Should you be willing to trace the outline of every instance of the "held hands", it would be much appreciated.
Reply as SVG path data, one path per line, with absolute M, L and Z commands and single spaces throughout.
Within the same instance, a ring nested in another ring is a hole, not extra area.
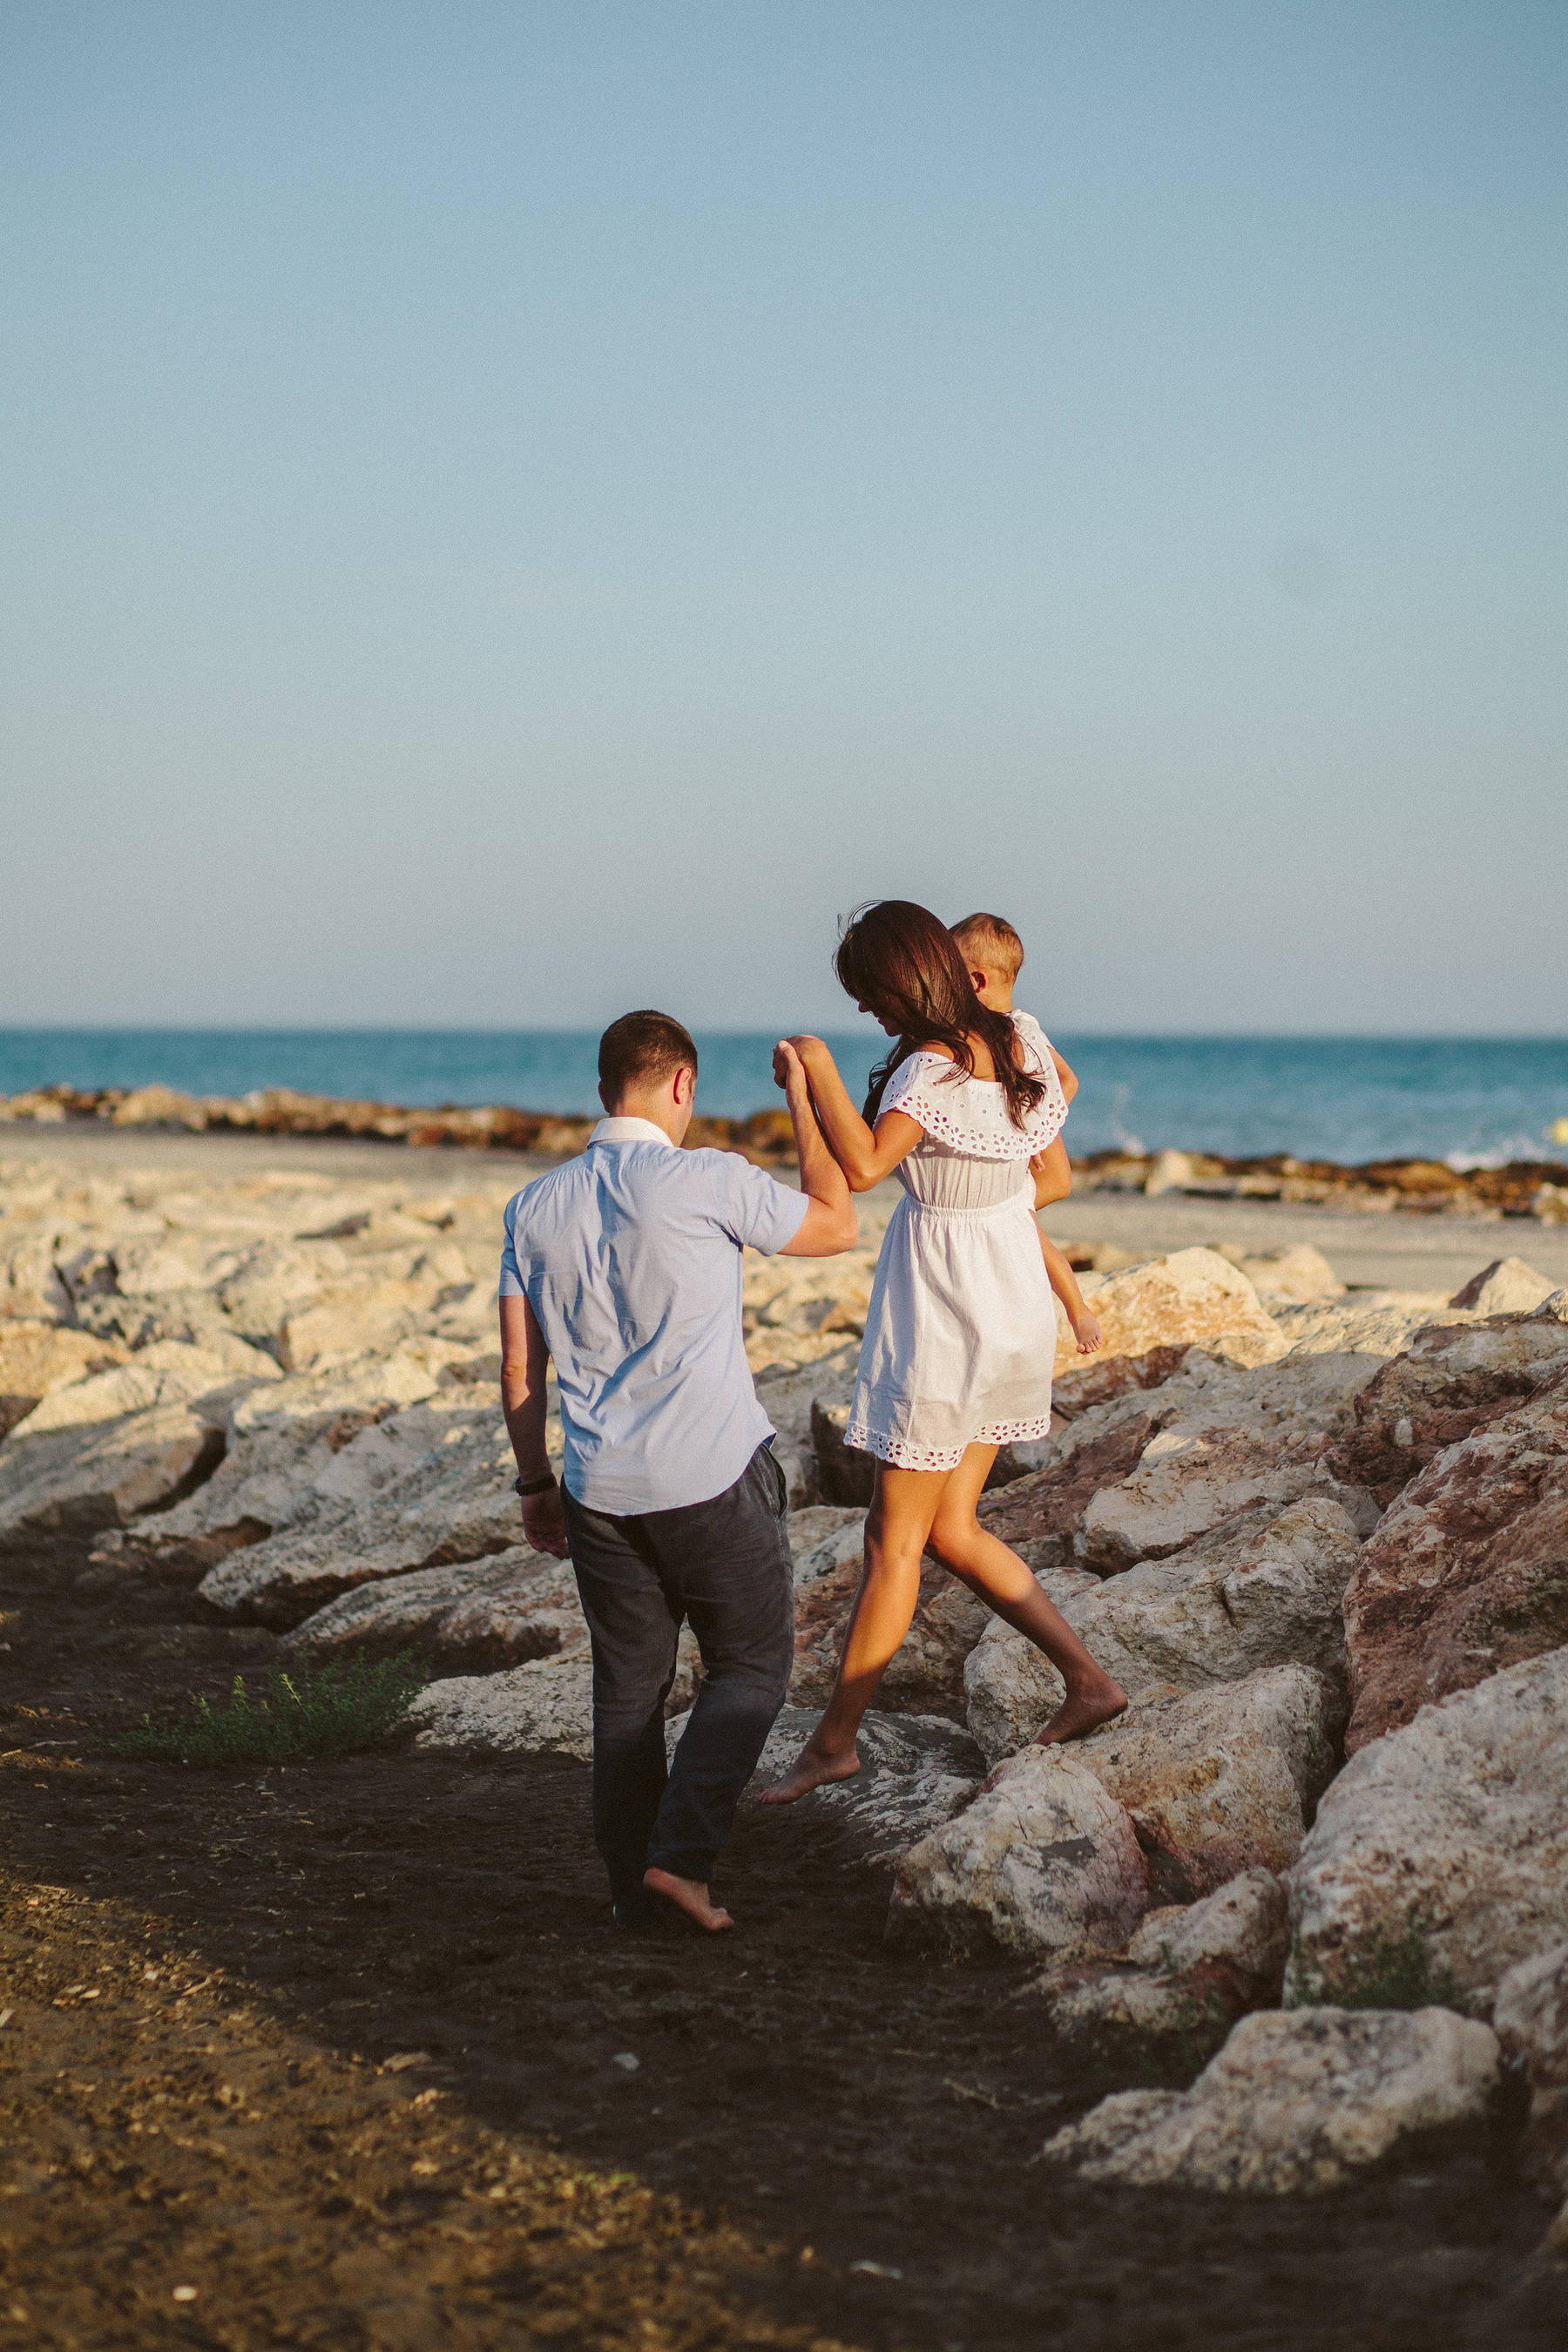
M 809 1097 L 809 1084 L 803 1057 L 804 1050 L 821 1043 L 817 1039 L 804 1034 L 780 1041 L 774 1049 L 773 1066 L 775 1084 L 790 1097 L 793 1088 L 803 1106 Z
M 524 1538 L 534 1550 L 563 1559 L 570 1557 L 559 1486 L 520 1499 Z

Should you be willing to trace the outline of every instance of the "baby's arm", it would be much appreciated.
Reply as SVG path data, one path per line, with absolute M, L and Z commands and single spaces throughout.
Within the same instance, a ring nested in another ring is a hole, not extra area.
M 1101 1347 L 1103 1335 L 1099 1322 L 1085 1303 L 1071 1267 L 1064 1254 L 1037 1226 L 1044 1260 L 1053 1291 L 1061 1301 L 1076 1339 L 1079 1354 L 1090 1354 Z
M 1037 1212 L 1070 1194 L 1072 1181 L 1070 1161 L 1062 1138 L 1058 1135 L 1046 1150 L 1030 1161 L 1030 1171 L 1034 1180 L 1034 1202 Z

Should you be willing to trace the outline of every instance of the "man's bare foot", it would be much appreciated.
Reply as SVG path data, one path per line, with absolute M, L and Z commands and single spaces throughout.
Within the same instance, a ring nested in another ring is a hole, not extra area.
M 719 1933 L 733 1928 L 731 1915 L 710 1900 L 707 1885 L 684 1878 L 653 1866 L 645 1871 L 643 1885 L 647 1891 L 665 1899 L 687 1916 L 699 1927 L 708 1933 Z
M 861 1769 L 858 1758 L 853 1748 L 845 1755 L 835 1757 L 816 1750 L 808 1743 L 789 1771 L 773 1787 L 760 1793 L 757 1802 L 767 1806 L 792 1802 L 820 1785 L 848 1780 Z
M 1082 1692 L 1069 1692 L 1062 1706 L 1037 1736 L 1034 1744 L 1047 1746 L 1062 1743 L 1083 1737 L 1122 1714 L 1129 1703 L 1127 1696 L 1110 1676 L 1103 1676 L 1099 1684 Z

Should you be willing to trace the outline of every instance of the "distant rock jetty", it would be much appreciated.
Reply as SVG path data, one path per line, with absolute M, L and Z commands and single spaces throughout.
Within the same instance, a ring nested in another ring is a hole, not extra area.
M 258 1090 L 240 1097 L 195 1097 L 154 1084 L 133 1089 L 49 1087 L 0 1098 L 0 1124 L 100 1122 L 120 1129 L 293 1136 L 566 1156 L 583 1150 L 595 1121 L 500 1105 L 413 1107 L 333 1097 L 285 1088 Z M 1568 1165 L 1562 1161 L 1516 1161 L 1503 1167 L 1458 1170 L 1442 1161 L 1400 1158 L 1355 1166 L 1279 1155 L 1242 1159 L 1167 1150 L 1143 1155 L 1110 1150 L 1074 1160 L 1076 1191 L 1097 1191 L 1331 1204 L 1341 1209 L 1533 1217 L 1550 1223 L 1568 1223 Z M 698 1118 L 689 1129 L 689 1144 L 737 1150 L 760 1165 L 788 1165 L 795 1159 L 790 1122 L 782 1108 L 758 1111 L 745 1118 Z
M 0 1098 L 0 1122 L 102 1122 L 116 1128 L 305 1137 L 568 1156 L 583 1150 L 595 1120 L 498 1105 L 415 1107 L 332 1097 L 285 1088 L 257 1090 L 241 1097 L 194 1097 L 159 1084 L 132 1089 L 49 1087 Z M 694 1118 L 689 1138 L 692 1144 L 739 1150 L 762 1163 L 794 1160 L 792 1131 L 788 1115 L 781 1108 L 760 1111 L 744 1119 Z

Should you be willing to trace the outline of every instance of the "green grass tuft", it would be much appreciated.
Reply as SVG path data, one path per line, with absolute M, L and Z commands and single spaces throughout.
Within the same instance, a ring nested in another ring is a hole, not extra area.
M 1298 1938 L 1292 1955 L 1285 2002 L 1287 2008 L 1329 2005 L 1346 2009 L 1413 2011 L 1430 2006 L 1463 2009 L 1463 1998 L 1451 1970 L 1436 1952 L 1426 1923 L 1419 1915 L 1412 1914 L 1399 1931 L 1373 1927 L 1352 1948 L 1326 1967 L 1307 1960 Z
M 345 1668 L 336 1662 L 318 1670 L 305 1663 L 287 1668 L 274 1664 L 262 1688 L 254 1697 L 237 1674 L 228 1700 L 217 1707 L 194 1694 L 187 1715 L 154 1723 L 150 1716 L 115 1743 L 116 1753 L 132 1759 L 209 1767 L 284 1762 L 305 1758 L 343 1755 L 372 1746 L 399 1723 L 413 1695 L 427 1678 L 406 1652 L 372 1665 L 358 1656 Z

